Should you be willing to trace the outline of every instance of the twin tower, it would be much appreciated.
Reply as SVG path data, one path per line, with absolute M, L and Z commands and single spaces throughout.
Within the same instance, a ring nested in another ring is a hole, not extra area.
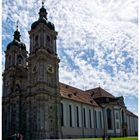
M 23 139 L 28 140 L 40 140 L 48 138 L 61 138 L 60 115 L 60 103 L 59 80 L 59 59 L 57 55 L 56 46 L 57 32 L 55 31 L 55 27 L 53 23 L 49 22 L 47 18 L 47 12 L 44 7 L 44 3 L 42 3 L 42 6 L 39 12 L 39 19 L 32 24 L 29 32 L 30 42 L 30 52 L 28 56 L 25 44 L 20 41 L 20 33 L 17 29 L 14 33 L 14 38 L 12 42 L 8 44 L 5 53 L 6 58 L 5 65 L 5 69 L 3 75 L 3 86 L 2 109 L 2 126 L 3 140 L 7 137 L 16 133 L 20 133 L 23 135 Z

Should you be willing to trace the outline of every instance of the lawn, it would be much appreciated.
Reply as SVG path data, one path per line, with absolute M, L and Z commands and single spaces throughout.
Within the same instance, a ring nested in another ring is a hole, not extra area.
M 111 140 L 138 140 L 138 137 L 124 137 L 122 138 L 111 138 Z M 82 138 L 79 140 L 102 140 L 102 138 Z

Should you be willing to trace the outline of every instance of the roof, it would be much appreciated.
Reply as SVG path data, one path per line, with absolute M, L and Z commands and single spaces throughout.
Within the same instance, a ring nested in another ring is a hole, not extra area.
M 43 5 L 42 6 L 39 13 L 39 19 L 33 23 L 32 22 L 31 29 L 31 30 L 36 28 L 40 23 L 42 23 L 48 27 L 49 29 L 54 30 L 55 30 L 55 28 L 54 24 L 47 20 L 47 12 Z
M 105 90 L 100 87 L 92 89 L 89 90 L 86 90 L 86 92 L 89 92 L 94 99 L 104 97 L 115 98 L 115 96 L 114 96 Z
M 107 97 L 115 99 L 115 96 L 112 95 L 108 92 L 100 87 L 97 88 L 84 91 L 82 90 L 71 86 L 63 83 L 59 83 L 60 87 L 60 93 L 61 97 L 66 99 L 75 101 L 83 103 L 94 106 L 98 107 L 99 106 L 94 99 L 96 99 L 102 97 Z M 134 117 L 138 117 L 138 116 L 127 110 L 126 109 L 126 114 Z
M 130 116 L 137 117 L 139 117 L 128 110 L 126 110 L 126 114 Z
M 67 85 L 63 83 L 60 83 L 60 93 L 61 97 L 71 100 L 77 101 L 80 102 L 91 105 L 95 106 L 99 106 L 98 105 L 91 96 L 91 94 L 80 89 Z

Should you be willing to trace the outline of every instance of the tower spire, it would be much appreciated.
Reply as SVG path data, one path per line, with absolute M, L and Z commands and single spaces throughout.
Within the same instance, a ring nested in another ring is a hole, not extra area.
M 19 24 L 19 20 L 17 20 L 16 25 L 16 32 L 15 30 L 13 37 L 14 35 L 14 40 L 20 41 L 20 32 L 18 30 Z
M 46 0 L 42 0 L 42 7 L 44 7 L 44 1 Z
M 47 19 L 47 12 L 45 8 L 44 7 L 44 1 L 46 0 L 42 0 L 42 6 L 39 13 L 41 19 L 42 18 L 45 17 L 43 18 Z
M 16 25 L 16 30 L 18 31 L 19 20 L 17 20 Z
M 100 82 L 98 83 L 99 85 L 99 89 L 100 87 Z

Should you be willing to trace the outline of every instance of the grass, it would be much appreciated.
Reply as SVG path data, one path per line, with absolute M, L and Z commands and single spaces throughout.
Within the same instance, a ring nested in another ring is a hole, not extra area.
M 111 138 L 111 140 L 138 140 L 138 137 L 124 137 L 122 138 Z M 82 138 L 79 140 L 102 140 L 102 138 Z

